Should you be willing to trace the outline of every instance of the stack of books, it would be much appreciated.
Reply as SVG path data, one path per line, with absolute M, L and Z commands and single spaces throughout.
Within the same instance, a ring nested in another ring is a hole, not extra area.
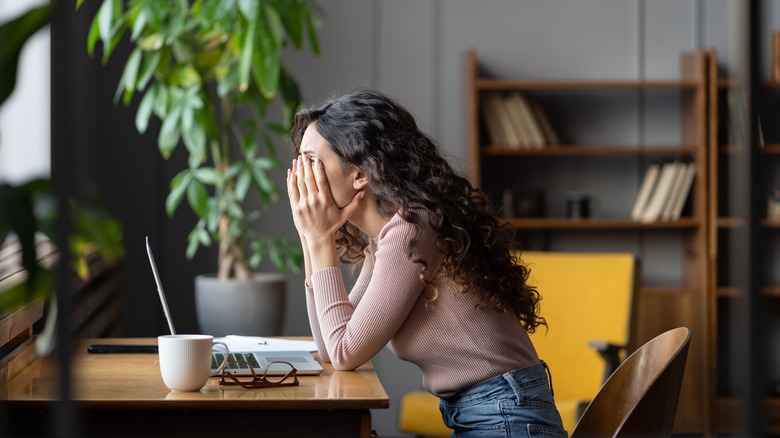
M 504 94 L 497 92 L 490 92 L 481 94 L 482 115 L 491 144 L 507 147 L 536 149 L 549 145 L 559 144 L 559 140 L 548 119 L 536 101 L 518 92 Z
M 680 219 L 684 207 L 694 181 L 696 169 L 694 163 L 677 160 L 669 160 L 667 161 L 650 163 L 645 173 L 631 212 L 631 218 L 639 222 L 648 223 L 659 221 L 674 221 Z

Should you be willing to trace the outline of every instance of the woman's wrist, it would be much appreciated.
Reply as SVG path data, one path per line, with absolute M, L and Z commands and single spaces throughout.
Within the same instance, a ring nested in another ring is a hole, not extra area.
M 313 273 L 325 268 L 334 267 L 338 267 L 338 256 L 337 256 L 335 240 L 332 238 L 316 238 L 306 240 Z

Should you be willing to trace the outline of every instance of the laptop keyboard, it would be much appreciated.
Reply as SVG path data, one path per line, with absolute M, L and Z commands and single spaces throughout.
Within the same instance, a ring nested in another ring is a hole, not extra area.
M 246 361 L 256 370 L 260 370 L 261 366 L 258 362 L 255 356 L 251 353 L 230 353 L 228 360 L 229 362 L 238 361 Z M 225 357 L 224 353 L 212 352 L 212 363 L 211 368 L 216 369 L 222 362 Z M 227 368 L 233 370 L 244 369 L 248 369 L 247 363 L 240 362 L 238 363 L 230 363 Z

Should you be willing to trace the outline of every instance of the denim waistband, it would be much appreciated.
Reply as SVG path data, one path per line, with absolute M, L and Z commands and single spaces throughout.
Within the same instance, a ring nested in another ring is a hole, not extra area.
M 487 392 L 494 387 L 497 389 L 508 385 L 514 388 L 516 392 L 524 388 L 538 385 L 541 383 L 546 383 L 552 393 L 552 377 L 548 366 L 543 360 L 537 364 L 507 372 L 465 388 L 450 397 L 445 399 L 449 402 L 463 400 L 472 397 L 483 397 Z

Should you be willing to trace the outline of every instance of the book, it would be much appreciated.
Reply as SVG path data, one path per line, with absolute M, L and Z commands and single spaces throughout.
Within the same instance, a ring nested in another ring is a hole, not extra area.
M 665 221 L 671 220 L 672 212 L 676 202 L 676 198 L 681 190 L 685 179 L 685 175 L 687 171 L 687 163 L 680 161 L 675 162 L 677 170 L 673 179 L 672 185 L 669 196 L 665 204 L 659 217 L 660 220 Z
M 510 117 L 504 98 L 499 93 L 490 93 L 490 103 L 494 106 L 496 115 L 500 123 L 505 139 L 504 145 L 511 147 L 519 147 L 521 144 L 520 138 L 517 133 Z
M 546 114 L 535 99 L 528 99 L 532 111 L 542 131 L 546 144 L 556 145 L 560 144 L 560 140 L 557 134 L 553 128 Z
M 519 92 L 511 93 L 507 98 L 511 105 L 514 112 L 521 121 L 521 125 L 525 130 L 527 144 L 535 148 L 542 148 L 546 143 L 546 139 L 544 133 L 528 100 Z
M 531 128 L 528 124 L 527 118 L 523 116 L 522 111 L 516 98 L 517 93 L 511 93 L 503 98 L 504 105 L 519 141 L 518 146 L 531 146 L 533 142 L 531 134 Z
M 494 105 L 493 93 L 483 94 L 480 100 L 482 108 L 482 113 L 490 142 L 496 145 L 506 145 L 506 138 L 504 134 L 503 127 L 500 121 L 495 104 Z
M 687 200 L 692 187 L 696 172 L 696 167 L 694 163 L 687 163 L 684 172 L 682 179 L 682 183 L 678 186 L 678 190 L 674 195 L 672 211 L 669 220 L 679 220 L 686 201 Z
M 654 162 L 649 164 L 646 170 L 631 212 L 631 218 L 634 220 L 640 220 L 652 192 L 658 180 L 661 164 L 658 162 Z
M 660 173 L 658 177 L 658 181 L 648 201 L 646 206 L 643 210 L 640 221 L 646 223 L 654 222 L 659 219 L 664 207 L 668 201 L 674 181 L 679 167 L 676 161 L 666 161 L 661 166 Z

